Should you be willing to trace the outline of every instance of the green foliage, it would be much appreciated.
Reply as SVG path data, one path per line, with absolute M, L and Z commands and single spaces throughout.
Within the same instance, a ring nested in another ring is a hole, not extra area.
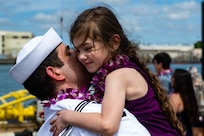
M 199 41 L 194 44 L 194 48 L 202 48 L 202 41 Z

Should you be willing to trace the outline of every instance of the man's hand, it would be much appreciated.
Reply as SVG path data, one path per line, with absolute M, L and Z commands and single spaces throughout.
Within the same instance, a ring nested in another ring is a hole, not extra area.
M 42 111 L 39 111 L 38 116 L 39 117 L 44 119 L 44 110 L 40 110 Z

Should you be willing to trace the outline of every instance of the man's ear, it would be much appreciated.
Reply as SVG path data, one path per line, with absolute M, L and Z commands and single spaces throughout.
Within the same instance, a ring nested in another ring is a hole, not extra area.
M 114 34 L 111 38 L 111 43 L 113 47 L 114 50 L 117 50 L 119 48 L 121 41 L 121 39 L 119 35 L 118 34 Z
M 163 63 L 161 62 L 156 64 L 160 66 L 163 67 Z
M 64 80 L 65 78 L 65 77 L 62 73 L 61 75 L 61 70 L 58 68 L 50 66 L 49 65 L 46 69 L 46 72 L 52 79 L 60 81 L 58 80 Z

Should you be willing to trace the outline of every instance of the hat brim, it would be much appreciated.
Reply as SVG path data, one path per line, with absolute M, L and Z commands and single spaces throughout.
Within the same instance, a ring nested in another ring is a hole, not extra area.
M 11 69 L 9 72 L 10 74 L 18 83 L 23 84 L 25 81 L 35 70 L 45 59 L 62 41 L 62 40 L 58 34 L 57 34 L 53 28 L 50 28 L 45 34 L 44 36 L 39 36 L 32 39 L 27 43 L 24 46 L 21 50 L 18 55 L 19 58 L 21 51 L 24 52 L 26 51 L 22 49 L 24 48 L 24 47 L 32 45 L 35 46 L 26 56 L 25 54 L 19 61 L 17 57 L 17 61 L 16 63 Z

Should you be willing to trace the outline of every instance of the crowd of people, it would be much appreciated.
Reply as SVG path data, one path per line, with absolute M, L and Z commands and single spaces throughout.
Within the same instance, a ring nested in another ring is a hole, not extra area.
M 171 69 L 171 58 L 168 53 L 157 53 L 152 60 L 158 75 L 155 75 L 148 69 L 142 59 L 138 57 L 138 47 L 129 40 L 111 7 L 105 6 L 97 6 L 85 10 L 77 16 L 76 20 L 72 23 L 69 34 L 70 40 L 75 49 L 70 49 L 69 46 L 64 45 L 62 40 L 58 34 L 52 28 L 42 36 L 36 36 L 23 46 L 18 55 L 16 63 L 10 70 L 10 74 L 18 83 L 23 84 L 28 91 L 42 101 L 44 108 L 45 121 L 39 130 L 37 135 L 56 136 L 61 135 L 84 136 L 90 135 L 121 136 L 125 135 L 134 136 L 140 135 L 147 136 L 203 136 L 203 125 L 200 116 L 198 102 L 195 91 L 196 82 L 193 78 L 192 70 L 176 69 Z
M 171 67 L 171 59 L 170 55 L 166 52 L 160 52 L 155 55 L 153 59 L 153 63 L 159 80 L 161 84 L 167 92 L 168 96 L 168 98 L 172 106 L 175 113 L 183 125 L 185 134 L 187 136 L 203 136 L 204 134 L 204 126 L 202 118 L 202 114 L 199 110 L 202 99 L 200 99 L 200 95 L 203 91 L 203 81 L 201 75 L 198 71 L 196 67 L 190 67 L 187 69 L 183 69 L 179 68 L 173 69 Z

